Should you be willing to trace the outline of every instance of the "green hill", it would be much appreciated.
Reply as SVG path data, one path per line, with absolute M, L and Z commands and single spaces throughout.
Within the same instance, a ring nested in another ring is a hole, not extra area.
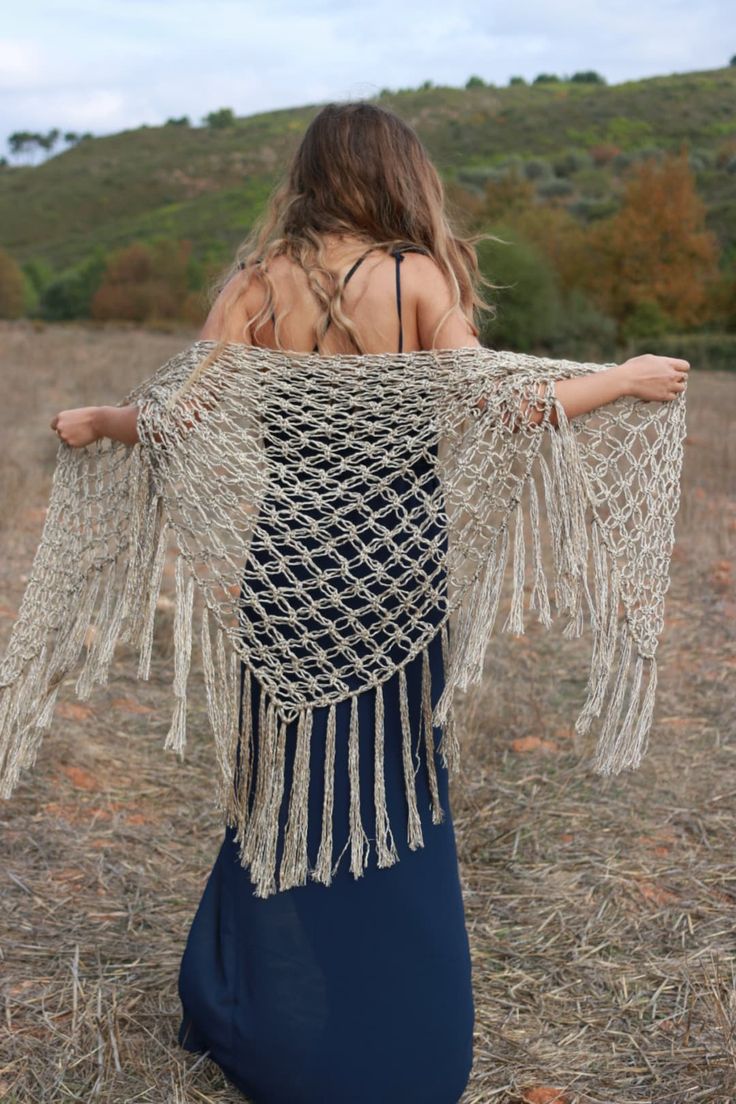
M 632 160 L 653 150 L 676 151 L 686 144 L 709 221 L 728 257 L 736 254 L 736 66 L 732 67 L 605 85 L 564 82 L 459 88 L 437 86 L 382 92 L 379 99 L 416 127 L 445 179 L 476 191 L 514 161 L 537 186 L 540 198 L 555 196 L 583 221 L 606 215 L 616 205 L 617 179 Z M 0 242 L 20 263 L 41 258 L 58 270 L 88 255 L 97 244 L 105 249 L 162 234 L 191 239 L 195 256 L 224 256 L 244 235 L 283 168 L 289 153 L 317 108 L 317 104 L 238 118 L 232 127 L 145 126 L 106 137 L 88 139 L 36 167 L 4 166 L 0 171 Z

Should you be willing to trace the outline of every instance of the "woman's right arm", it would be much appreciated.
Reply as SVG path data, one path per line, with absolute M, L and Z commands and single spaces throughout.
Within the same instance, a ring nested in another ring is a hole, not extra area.
M 662 401 L 674 399 L 686 386 L 689 361 L 678 358 L 645 354 L 600 371 L 556 381 L 555 391 L 568 419 L 587 413 L 624 396 L 631 396 L 647 401 Z M 452 303 L 451 291 L 445 276 L 432 258 L 417 255 L 411 257 L 416 273 L 416 290 L 417 331 L 422 348 L 430 348 L 435 327 Z M 437 333 L 436 348 L 481 347 L 462 311 L 455 309 Z M 530 421 L 540 422 L 543 410 L 535 408 L 529 416 Z M 552 425 L 556 425 L 556 413 L 553 409 L 550 419 Z

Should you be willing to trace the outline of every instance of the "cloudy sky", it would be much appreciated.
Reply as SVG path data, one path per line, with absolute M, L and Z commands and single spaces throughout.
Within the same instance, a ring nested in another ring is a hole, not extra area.
M 381 89 L 415 86 L 425 80 L 459 86 L 473 73 L 500 85 L 517 73 L 531 80 L 542 70 L 562 75 L 593 68 L 615 84 L 626 79 L 725 66 L 736 49 L 736 34 L 724 35 L 724 27 L 733 26 L 733 0 L 611 0 L 602 5 L 581 5 L 580 0 L 456 0 L 452 7 L 444 0 L 272 0 L 259 4 L 238 0 L 58 0 L 28 0 L 4 5 L 0 31 L 0 147 L 15 130 L 46 131 L 53 128 L 105 134 L 186 114 L 197 124 L 206 112 L 228 105 L 241 115 L 290 106 L 373 95 Z

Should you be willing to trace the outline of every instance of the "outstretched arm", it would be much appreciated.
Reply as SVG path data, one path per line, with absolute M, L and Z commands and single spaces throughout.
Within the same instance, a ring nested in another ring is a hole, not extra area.
M 678 358 L 645 354 L 596 372 L 556 381 L 555 393 L 568 419 L 587 413 L 625 396 L 630 396 L 649 401 L 664 401 L 673 399 L 685 389 L 689 362 Z M 417 331 L 422 348 L 430 348 L 438 322 L 449 309 L 453 300 L 448 281 L 434 260 L 424 256 L 411 256 L 412 270 L 415 274 Z M 435 348 L 480 348 L 480 343 L 463 312 L 457 307 L 443 323 L 435 338 Z M 528 421 L 540 422 L 544 411 L 536 408 L 529 413 Z M 549 421 L 553 426 L 557 424 L 557 411 L 552 410 Z M 521 402 L 522 412 L 526 412 L 526 402 Z M 478 405 L 483 409 L 486 400 L 481 400 Z
M 84 447 L 104 436 L 131 446 L 138 442 L 137 421 L 139 408 L 135 403 L 124 406 L 101 406 L 76 408 L 60 411 L 51 419 L 50 426 L 64 442 L 73 447 Z M 238 272 L 227 283 L 213 304 L 197 340 L 223 340 L 244 344 L 249 343 L 249 331 L 242 326 L 242 318 L 254 313 L 254 298 L 258 293 L 257 286 L 250 284 L 250 273 Z M 192 416 L 197 419 L 196 409 Z

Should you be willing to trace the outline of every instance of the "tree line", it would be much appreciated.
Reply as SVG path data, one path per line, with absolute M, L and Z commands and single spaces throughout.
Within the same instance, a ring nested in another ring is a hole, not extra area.
M 659 340 L 670 334 L 722 334 L 727 366 L 734 367 L 736 332 L 736 256 L 722 256 L 716 235 L 707 228 L 704 210 L 685 151 L 660 159 L 653 158 L 631 166 L 616 210 L 585 225 L 554 197 L 540 203 L 532 180 L 515 168 L 501 179 L 488 179 L 482 193 L 467 191 L 458 183 L 447 185 L 451 200 L 463 209 L 468 231 L 489 231 L 502 241 L 485 241 L 477 247 L 481 270 L 497 287 L 490 296 L 496 313 L 482 316 L 482 340 L 492 347 L 541 350 L 581 358 L 608 358 L 625 343 Z M 134 242 L 108 253 L 100 247 L 82 261 L 56 274 L 40 259 L 21 264 L 6 251 L 0 250 L 0 318 L 34 317 L 52 322 L 75 319 L 122 320 L 146 325 L 166 321 L 199 326 L 207 314 L 205 287 L 227 258 L 223 255 L 200 259 L 194 256 L 190 241 L 163 238 Z

